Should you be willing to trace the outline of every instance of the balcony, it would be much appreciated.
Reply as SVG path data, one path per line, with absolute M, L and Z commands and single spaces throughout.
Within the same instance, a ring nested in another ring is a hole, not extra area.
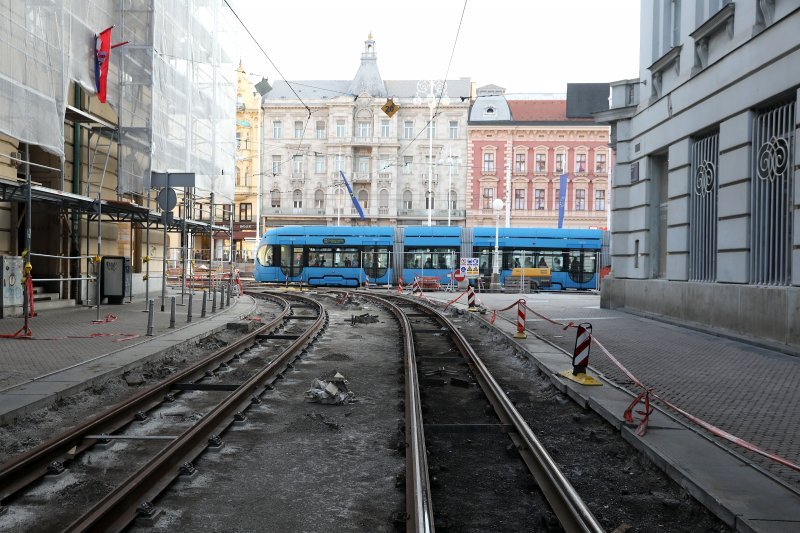
M 404 209 L 402 208 L 397 210 L 397 216 L 420 218 L 427 218 L 428 214 L 428 209 Z M 432 209 L 432 217 L 446 219 L 449 211 L 440 209 Z M 466 214 L 466 211 L 462 209 L 449 210 L 451 219 L 456 218 L 464 218 Z
M 437 172 L 432 174 L 428 173 L 423 173 L 422 175 L 423 183 L 426 187 L 430 179 L 432 176 L 432 185 L 434 186 L 438 185 L 439 180 L 439 176 Z
M 352 183 L 371 183 L 371 174 L 368 172 L 357 172 L 352 175 Z

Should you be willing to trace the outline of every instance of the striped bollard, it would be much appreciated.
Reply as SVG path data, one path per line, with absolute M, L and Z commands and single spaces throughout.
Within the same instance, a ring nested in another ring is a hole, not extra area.
M 521 299 L 518 300 L 517 315 L 517 330 L 514 334 L 513 337 L 517 339 L 527 339 L 527 334 L 525 333 L 526 313 L 526 300 Z
M 562 371 L 560 375 L 578 383 L 582 385 L 603 385 L 600 381 L 593 377 L 586 374 L 589 360 L 589 355 L 592 338 L 592 324 L 585 322 L 577 325 L 576 341 L 572 361 L 573 369 Z
M 474 312 L 478 310 L 475 304 L 476 299 L 474 290 L 471 285 L 467 287 L 468 307 L 468 311 Z
M 288 288 L 289 286 L 289 280 L 288 273 L 285 277 L 285 287 Z
M 399 278 L 398 282 L 397 293 L 402 293 L 404 290 L 403 282 L 402 278 Z
M 369 289 L 369 279 L 368 274 L 366 277 L 365 275 L 365 280 L 364 287 L 365 289 Z

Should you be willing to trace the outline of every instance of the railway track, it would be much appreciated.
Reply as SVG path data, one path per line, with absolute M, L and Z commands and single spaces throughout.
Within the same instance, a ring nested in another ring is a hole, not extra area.
M 406 493 L 407 531 L 433 531 L 438 523 L 457 530 L 503 529 L 507 526 L 542 520 L 541 512 L 526 507 L 535 505 L 525 494 L 524 485 L 519 485 L 519 472 L 507 466 L 508 457 L 503 451 L 512 443 L 565 531 L 604 531 L 600 525 L 514 407 L 474 350 L 452 322 L 436 310 L 417 301 L 404 298 L 358 295 L 382 304 L 394 314 L 403 332 L 403 348 L 405 384 Z M 508 483 L 497 498 L 498 483 Z M 487 399 L 492 409 L 486 409 Z
M 150 502 L 179 475 L 191 474 L 194 470 L 192 461 L 206 449 L 220 446 L 222 434 L 230 425 L 245 418 L 248 405 L 259 402 L 258 398 L 327 323 L 327 316 L 322 305 L 301 295 L 277 295 L 265 293 L 251 293 L 257 297 L 270 300 L 282 308 L 275 318 L 181 372 L 8 462 L 0 470 L 0 501 L 10 506 L 27 500 L 26 489 L 36 492 L 36 481 L 47 475 L 66 475 L 72 469 L 81 470 L 80 477 L 93 479 L 99 499 L 86 509 L 47 510 L 44 524 L 31 524 L 29 531 L 62 528 L 67 524 L 66 531 L 120 531 L 138 516 L 152 517 L 157 511 Z M 223 373 L 246 358 L 240 357 L 261 339 L 280 338 L 290 342 L 263 367 L 244 372 L 248 377 L 237 383 L 219 383 L 214 373 Z M 80 458 L 91 448 L 120 440 L 141 444 L 124 462 L 125 469 L 101 467 L 92 472 L 92 467 Z M 201 414 L 155 427 L 154 434 L 143 434 L 137 424 L 158 417 L 157 412 L 169 409 L 177 401 L 185 401 L 184 410 L 192 410 L 192 400 Z M 108 487 L 107 478 L 123 478 L 116 486 Z M 140 456 L 144 452 L 151 453 L 144 459 Z

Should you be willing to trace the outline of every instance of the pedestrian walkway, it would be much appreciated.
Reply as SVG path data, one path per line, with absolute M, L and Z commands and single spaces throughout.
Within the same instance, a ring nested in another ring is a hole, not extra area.
M 683 416 L 660 406 L 650 419 L 645 436 L 636 435 L 640 414 L 632 425 L 622 416 L 636 394 L 643 391 L 594 344 L 590 354 L 590 374 L 601 377 L 605 384 L 600 387 L 581 386 L 558 375 L 561 371 L 571 369 L 570 359 L 575 343 L 576 328 L 565 329 L 548 321 L 567 323 L 591 322 L 594 335 L 623 366 L 653 392 L 692 415 L 791 462 L 800 465 L 800 363 L 799 357 L 618 311 L 600 309 L 598 295 L 567 293 L 533 294 L 479 294 L 479 302 L 489 311 L 476 317 L 489 321 L 493 310 L 503 309 L 524 297 L 527 306 L 543 316 L 526 313 L 527 340 L 512 339 L 511 335 L 516 331 L 517 307 L 499 313 L 494 325 L 525 350 L 559 388 L 581 404 L 595 410 L 621 431 L 623 437 L 667 472 L 690 493 L 729 524 L 742 531 L 800 531 L 800 472 L 701 430 Z M 455 298 L 453 294 L 427 293 L 423 297 L 446 303 Z M 454 304 L 465 310 L 466 301 Z
M 255 312 L 255 301 L 249 296 L 231 297 L 230 306 L 211 312 L 212 306 L 208 302 L 206 317 L 201 319 L 201 295 L 196 293 L 192 302 L 192 322 L 188 324 L 188 294 L 183 305 L 176 306 L 175 329 L 170 328 L 170 310 L 169 299 L 163 313 L 156 299 L 152 337 L 146 335 L 148 318 L 145 300 L 138 300 L 120 305 L 101 306 L 99 322 L 97 308 L 79 307 L 44 311 L 28 321 L 33 336 L 27 338 L 0 338 L 0 424 L 5 424 L 32 411 L 51 404 L 60 397 L 89 387 L 94 383 L 122 373 L 149 360 L 157 358 L 176 344 L 198 340 L 225 328 L 227 323 Z M 23 318 L 5 318 L 0 321 L 0 333 L 12 334 L 23 325 Z M 176 302 L 182 302 L 179 294 Z

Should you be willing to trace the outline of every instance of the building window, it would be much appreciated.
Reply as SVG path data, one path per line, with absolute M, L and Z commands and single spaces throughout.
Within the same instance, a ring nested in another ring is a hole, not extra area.
M 404 156 L 403 167 L 403 174 L 407 175 L 412 174 L 413 156 Z
M 358 137 L 364 138 L 365 137 L 369 137 L 371 134 L 371 123 L 364 121 L 358 121 Z
M 514 209 L 521 210 L 526 209 L 526 200 L 525 189 L 514 189 Z
M 436 138 L 436 124 L 435 120 L 431 120 L 427 125 L 427 138 L 430 139 Z
M 231 204 L 222 204 L 222 221 L 226 222 L 230 222 L 231 218 L 231 208 L 232 208 Z
M 680 0 L 671 0 L 670 5 L 671 34 L 670 43 L 670 48 L 674 47 L 680 44 L 681 14 L 681 4 Z
M 607 157 L 605 153 L 595 153 L 595 173 L 602 174 L 606 173 L 606 164 L 607 162 L 606 157 Z
M 282 168 L 281 170 L 282 165 L 281 156 L 273 155 L 272 158 L 272 173 L 276 176 L 281 174 Z
M 271 207 L 276 208 L 280 208 L 281 206 L 280 195 L 280 191 L 277 189 L 273 189 L 270 194 L 271 198 Z
M 426 192 L 426 201 L 425 210 L 429 209 L 431 210 L 435 209 L 435 196 L 433 192 Z
M 491 173 L 495 172 L 495 156 L 494 152 L 484 152 L 483 157 L 483 173 Z
M 537 153 L 535 157 L 536 173 L 546 173 L 546 154 L 542 153 Z
M 304 126 L 302 121 L 295 121 L 294 124 L 294 138 L 299 139 L 303 137 L 304 130 Z
M 691 151 L 691 177 L 689 185 L 689 266 L 688 279 L 692 281 L 711 282 L 716 281 L 717 262 L 718 178 L 717 173 L 719 153 L 719 132 L 701 138 L 695 139 Z
M 565 154 L 561 153 L 557 153 L 555 156 L 555 172 L 558 174 L 563 174 L 565 171 L 564 160 L 565 162 Z
M 554 209 L 560 209 L 562 205 L 562 203 L 566 200 L 561 198 L 561 193 L 560 188 L 555 188 L 554 191 L 554 200 L 553 198 L 554 205 Z
M 293 193 L 293 207 L 296 208 L 302 208 L 302 191 L 298 189 L 296 189 Z
M 316 155 L 315 158 L 315 172 L 318 173 L 324 173 L 325 171 L 325 156 L 321 155 Z
M 293 158 L 293 174 L 296 176 L 302 176 L 303 170 L 303 158 L 299 155 L 294 155 Z
M 605 211 L 605 190 L 595 190 L 595 204 L 594 211 Z
M 484 117 L 487 118 L 495 118 L 497 115 L 496 110 L 493 106 L 489 106 L 484 109 Z
M 273 124 L 273 138 L 278 139 L 282 138 L 282 122 L 280 121 L 274 121 Z
M 412 192 L 408 190 L 407 190 L 403 192 L 403 198 L 402 202 L 403 208 L 408 210 L 412 209 L 413 202 L 412 201 Z
M 362 208 L 364 210 L 368 209 L 368 197 L 369 199 L 368 193 L 365 189 L 361 189 L 358 193 L 358 201 Z
M 514 172 L 518 174 L 526 174 L 526 153 L 516 153 L 515 156 L 514 168 Z
M 316 210 L 317 209 L 324 209 L 325 205 L 325 199 L 324 192 L 321 190 L 316 190 L 315 193 L 315 197 L 314 202 Z
M 346 136 L 345 124 L 345 120 L 337 120 L 336 123 L 336 137 L 341 138 Z
M 545 189 L 535 189 L 535 210 L 545 210 Z
M 326 125 L 324 121 L 317 121 L 316 126 L 316 138 L 319 139 L 325 139 L 326 135 Z
M 495 189 L 492 187 L 483 187 L 483 193 L 482 197 L 483 201 L 483 209 L 492 209 L 493 207 L 492 202 L 493 204 Z
M 575 211 L 584 211 L 586 206 L 585 204 L 586 200 L 586 189 L 576 189 L 575 194 Z
M 342 171 L 345 169 L 344 156 L 338 153 L 335 157 L 335 168 L 337 172 Z
M 252 203 L 241 203 L 239 206 L 239 218 L 240 222 L 252 221 Z
M 235 135 L 236 135 L 236 150 L 241 150 L 241 133 L 237 131 Z
M 449 197 L 450 205 L 450 209 L 452 210 L 456 210 L 457 208 L 457 193 L 455 190 L 451 190 L 450 193 L 450 199 Z
M 369 173 L 369 157 L 364 157 L 362 156 L 358 158 L 357 166 L 358 172 L 364 174 Z
M 449 139 L 458 139 L 459 135 L 459 125 L 458 121 L 450 121 L 449 124 Z
M 403 138 L 406 139 L 412 139 L 413 137 L 413 121 L 405 121 L 404 123 Z
M 388 172 L 391 166 L 391 164 L 390 160 L 381 158 L 378 162 L 378 172 L 383 173 L 384 173 Z
M 380 132 L 380 136 L 383 138 L 388 138 L 390 135 L 390 120 L 386 119 L 382 119 L 381 121 Z
M 575 167 L 575 173 L 586 173 L 587 161 L 587 154 L 576 154 Z

